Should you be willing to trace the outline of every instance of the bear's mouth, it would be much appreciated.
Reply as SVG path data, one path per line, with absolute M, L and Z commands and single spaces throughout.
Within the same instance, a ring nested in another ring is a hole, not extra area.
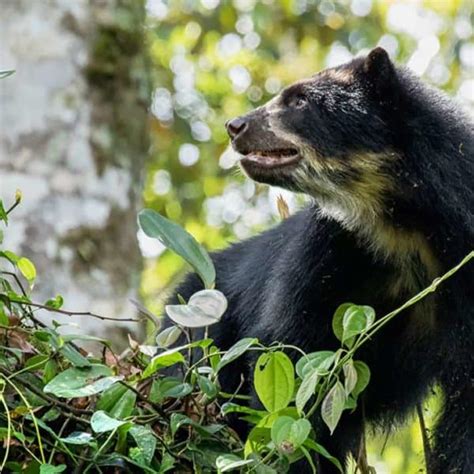
M 301 158 L 299 151 L 295 148 L 279 148 L 281 149 L 263 150 L 255 150 L 242 153 L 241 163 L 244 167 L 249 166 L 257 166 L 266 169 L 282 168 L 293 165 L 299 162 Z

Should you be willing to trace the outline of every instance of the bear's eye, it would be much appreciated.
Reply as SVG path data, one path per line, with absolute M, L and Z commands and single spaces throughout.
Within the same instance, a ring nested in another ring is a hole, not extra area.
M 294 107 L 298 109 L 300 109 L 304 107 L 308 104 L 308 101 L 307 97 L 301 94 L 298 95 L 292 99 L 291 104 Z

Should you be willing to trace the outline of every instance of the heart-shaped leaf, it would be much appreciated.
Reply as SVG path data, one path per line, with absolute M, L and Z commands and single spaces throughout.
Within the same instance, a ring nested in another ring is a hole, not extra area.
M 295 381 L 293 364 L 288 356 L 282 352 L 271 352 L 260 355 L 256 363 L 254 373 L 254 386 L 260 400 L 266 409 L 270 412 L 274 412 L 284 408 L 288 405 L 293 395 L 294 385 Z
M 305 419 L 301 419 L 295 420 L 288 416 L 280 416 L 273 424 L 271 430 L 271 439 L 279 450 L 285 454 L 291 454 L 305 442 L 311 430 L 311 425 L 309 421 Z
M 342 303 L 336 310 L 333 317 L 332 322 L 332 329 L 338 340 L 342 342 L 343 338 L 343 318 L 345 313 L 350 307 L 355 306 L 353 303 Z
M 336 355 L 333 351 L 320 351 L 316 352 L 310 353 L 304 356 L 299 359 L 296 365 L 296 371 L 299 377 L 303 379 L 307 376 L 307 374 L 315 370 L 319 370 L 319 372 L 323 372 L 329 369 L 333 363 Z
M 96 411 L 91 418 L 91 427 L 94 432 L 98 433 L 102 433 L 114 430 L 127 423 L 127 422 L 122 420 L 118 420 L 109 416 L 103 411 Z
M 143 463 L 147 466 L 149 466 L 153 458 L 155 452 L 156 446 L 157 441 L 155 436 L 149 427 L 147 427 L 140 425 L 135 425 L 130 428 L 129 432 L 134 439 L 137 446 L 141 451 L 141 456 Z
M 339 421 L 345 406 L 346 396 L 344 388 L 340 382 L 338 381 L 331 389 L 326 396 L 322 403 L 321 409 L 321 413 L 323 420 L 329 428 L 331 433 L 332 434 Z
M 357 306 L 355 305 L 350 307 L 345 311 L 342 322 L 343 326 L 343 333 L 342 342 L 348 341 L 348 340 L 357 335 L 362 333 L 372 325 L 375 319 L 375 312 L 370 306 Z M 350 347 L 353 344 L 349 344 Z
M 94 364 L 85 368 L 72 367 L 60 373 L 49 382 L 43 389 L 45 393 L 51 393 L 59 397 L 70 398 L 87 397 L 102 392 L 111 386 L 116 382 L 123 379 L 123 376 L 111 376 L 112 372 L 108 367 L 98 364 Z
M 223 294 L 217 290 L 202 290 L 191 296 L 187 305 L 167 305 L 165 308 L 166 313 L 174 322 L 183 326 L 193 328 L 209 326 L 218 322 L 221 318 L 227 308 L 227 300 Z

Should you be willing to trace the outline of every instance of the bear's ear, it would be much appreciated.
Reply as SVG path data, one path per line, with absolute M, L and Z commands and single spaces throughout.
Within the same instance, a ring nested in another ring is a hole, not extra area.
M 397 78 L 395 68 L 386 50 L 381 47 L 376 47 L 367 55 L 362 64 L 362 70 L 366 81 L 372 86 L 375 93 L 382 96 L 386 100 L 390 100 L 390 96 L 394 91 L 394 87 L 397 81 Z
M 392 63 L 386 50 L 381 47 L 377 47 L 371 50 L 365 59 L 363 65 L 364 72 L 374 78 L 378 77 L 387 79 L 390 74 L 394 73 L 394 68 Z

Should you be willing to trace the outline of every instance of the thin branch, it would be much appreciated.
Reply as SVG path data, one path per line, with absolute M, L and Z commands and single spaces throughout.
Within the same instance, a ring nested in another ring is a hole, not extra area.
M 169 416 L 163 409 L 160 405 L 153 402 L 140 392 L 134 387 L 125 382 L 125 381 L 122 380 L 118 382 L 120 383 L 136 394 L 139 400 L 147 404 L 159 413 L 164 419 L 168 420 Z
M 21 301 L 22 300 L 16 300 L 13 298 L 9 298 L 10 301 L 15 303 L 22 304 L 28 306 L 46 310 L 52 312 L 61 314 L 69 316 L 84 316 L 91 317 L 106 321 L 127 322 L 141 322 L 141 319 L 127 318 L 118 318 L 102 316 L 95 313 L 89 312 L 83 312 L 69 311 L 57 308 L 53 308 L 49 306 L 37 303 Z
M 428 431 L 425 422 L 423 414 L 423 408 L 421 404 L 417 402 L 416 409 L 419 421 L 421 431 L 425 461 L 426 473 L 430 474 L 431 470 L 431 461 L 432 457 L 431 448 L 428 435 Z

